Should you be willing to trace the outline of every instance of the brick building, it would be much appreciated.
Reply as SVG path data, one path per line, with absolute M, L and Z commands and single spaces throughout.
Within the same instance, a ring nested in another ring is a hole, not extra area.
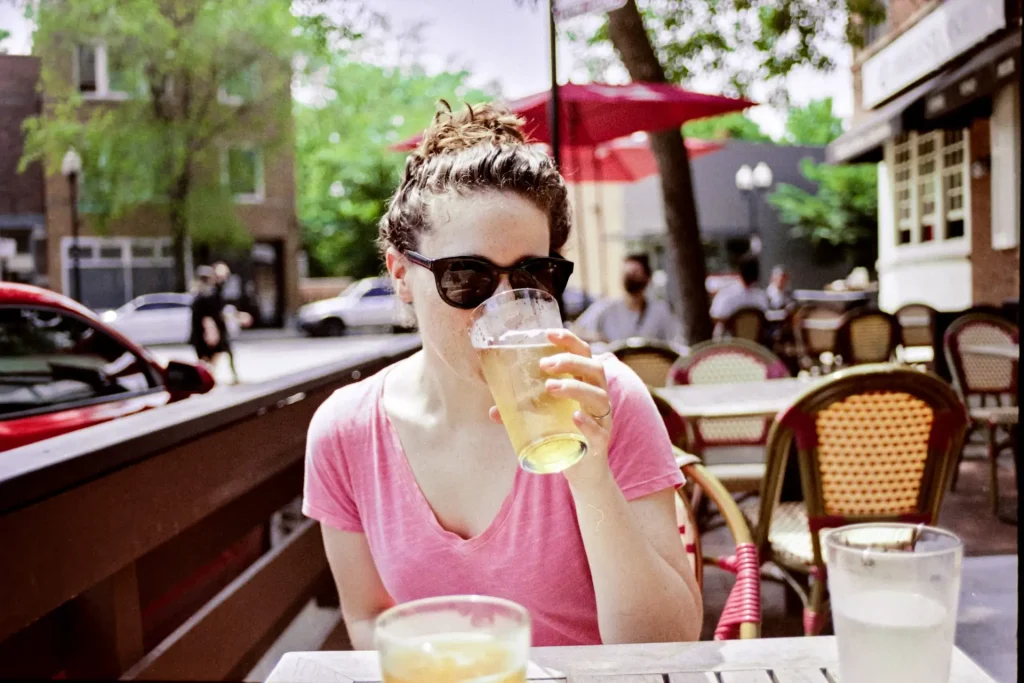
M 868 44 L 854 55 L 853 72 L 855 111 L 851 129 L 828 147 L 827 160 L 837 163 L 874 162 L 879 163 L 879 303 L 888 311 L 916 301 L 949 311 L 1018 298 L 1019 284 L 1021 124 L 1020 120 L 1021 0 L 887 0 L 887 21 L 868 30 Z
M 225 294 L 253 314 L 258 326 L 282 326 L 298 306 L 298 253 L 300 243 L 295 204 L 294 139 L 289 116 L 284 143 L 263 149 L 258 137 L 223 140 L 218 144 L 219 158 L 208 162 L 210 173 L 218 173 L 234 199 L 237 215 L 252 237 L 251 250 L 219 253 L 197 245 L 190 255 L 193 263 L 226 260 L 236 275 L 229 284 Z M 171 232 L 166 210 L 156 201 L 99 230 L 87 171 L 82 173 L 78 190 L 78 206 L 81 219 L 80 258 L 83 303 L 95 309 L 114 308 L 142 294 L 172 290 L 174 281 Z M 114 107 L 137 94 L 125 76 L 114 68 L 114 62 L 102 44 L 43 51 L 45 65 L 66 76 L 71 86 L 82 94 L 88 107 Z M 56 169 L 48 169 L 43 183 L 45 190 L 46 261 L 50 264 L 48 286 L 66 294 L 71 292 L 72 223 L 69 181 Z M 222 88 L 217 106 L 238 106 L 242 97 Z M 283 105 L 290 113 L 290 92 L 283 93 L 289 103 L 267 102 L 262 106 Z M 42 104 L 44 110 L 56 103 L 45 92 Z
M 18 173 L 19 162 L 23 152 L 24 137 L 21 127 L 24 120 L 39 113 L 41 108 L 41 99 L 37 91 L 39 75 L 39 61 L 33 57 L 0 54 L 0 239 L 15 240 L 16 255 L 4 261 L 3 273 L 6 279 L 45 285 L 47 276 L 44 186 L 42 166 L 34 163 L 22 173 Z

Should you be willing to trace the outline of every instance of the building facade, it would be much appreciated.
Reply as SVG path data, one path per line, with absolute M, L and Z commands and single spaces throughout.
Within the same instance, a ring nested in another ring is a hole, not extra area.
M 18 169 L 24 146 L 23 121 L 41 112 L 41 98 L 37 90 L 40 66 L 38 59 L 31 57 L 0 54 L 0 239 L 14 246 L 14 254 L 1 257 L 0 273 L 4 279 L 43 285 L 47 284 L 44 177 L 41 164 L 31 164 L 22 174 Z
M 227 260 L 236 276 L 229 283 L 225 294 L 254 316 L 257 326 L 282 326 L 298 306 L 298 255 L 300 243 L 295 207 L 294 147 L 290 116 L 284 142 L 264 149 L 259 141 L 242 138 L 225 140 L 218 147 L 218 158 L 209 164 L 233 198 L 236 215 L 253 240 L 247 250 L 214 251 L 197 242 L 187 255 L 188 267 L 215 260 Z M 77 187 L 80 222 L 79 253 L 83 303 L 94 309 L 114 308 L 140 295 L 173 290 L 174 264 L 170 223 L 166 209 L 159 200 L 142 204 L 128 215 L 101 227 L 100 212 L 87 172 L 81 174 Z M 137 94 L 101 43 L 43 51 L 44 65 L 66 76 L 85 101 L 87 107 L 114 107 Z M 73 240 L 70 181 L 57 169 L 46 169 L 44 184 L 45 205 L 46 259 L 50 266 L 46 282 L 51 289 L 72 294 Z M 218 107 L 239 106 L 243 98 L 223 89 L 218 98 Z M 44 93 L 43 112 L 57 103 Z
M 855 111 L 850 130 L 828 146 L 827 159 L 835 163 L 875 162 L 879 167 L 878 275 L 880 307 L 892 311 L 907 303 L 926 303 L 939 310 L 954 311 L 978 305 L 997 305 L 1019 297 L 1020 191 L 1021 130 L 1020 125 L 1021 0 L 887 0 L 887 21 L 868 30 L 868 45 L 855 53 L 853 67 Z

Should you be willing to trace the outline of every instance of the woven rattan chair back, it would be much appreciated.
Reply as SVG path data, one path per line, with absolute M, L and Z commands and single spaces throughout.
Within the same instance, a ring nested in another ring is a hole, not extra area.
M 727 338 L 741 339 L 761 344 L 765 341 L 767 324 L 764 313 L 761 309 L 754 307 L 745 307 L 737 310 L 725 321 L 724 330 Z
M 836 335 L 842 314 L 831 308 L 819 306 L 809 305 L 802 307 L 795 312 L 793 323 L 795 336 L 800 354 L 808 363 L 817 364 L 820 355 L 827 352 L 834 353 L 835 349 Z
M 681 355 L 669 345 L 652 341 L 636 338 L 615 344 L 608 349 L 634 371 L 648 386 L 657 387 L 662 387 L 666 386 L 671 368 Z
M 914 303 L 905 305 L 896 311 L 895 315 L 900 326 L 901 338 L 900 343 L 905 347 L 935 347 L 935 326 L 936 310 L 925 304 Z
M 1017 326 L 997 316 L 985 313 L 970 313 L 957 318 L 947 329 L 944 336 L 944 350 L 955 387 L 965 401 L 972 396 L 1005 395 L 1011 403 L 1016 405 L 1018 361 L 1008 358 L 1001 358 L 962 352 L 962 347 L 966 345 L 1005 344 L 1017 345 L 1019 341 L 1019 330 Z
M 670 374 L 669 385 L 756 382 L 791 376 L 789 371 L 778 357 L 760 345 L 741 339 L 706 342 L 694 346 L 687 355 L 678 361 Z M 694 422 L 691 441 L 692 449 L 700 455 L 706 447 L 751 445 L 759 445 L 764 443 L 770 421 L 759 417 L 751 418 L 705 418 Z
M 675 447 L 676 459 L 687 481 L 700 488 L 704 495 L 716 506 L 732 537 L 735 547 L 734 554 L 722 557 L 712 557 L 703 554 L 699 530 L 691 535 L 681 528 L 688 555 L 694 560 L 699 584 L 703 590 L 703 565 L 713 565 L 736 575 L 736 580 L 730 592 L 715 631 L 714 638 L 718 640 L 758 638 L 760 634 L 761 610 L 759 555 L 747 522 L 730 493 L 715 476 L 705 468 L 699 458 Z M 688 498 L 680 488 L 677 497 L 677 513 L 681 519 L 695 520 Z
M 762 550 L 767 547 L 769 526 L 780 496 L 786 460 L 794 442 L 797 450 L 814 564 L 824 573 L 819 536 L 820 530 L 861 521 L 899 521 L 934 524 L 969 423 L 965 408 L 951 387 L 941 378 L 923 371 L 893 364 L 877 364 L 842 370 L 808 391 L 778 417 L 768 437 L 766 470 L 755 537 Z
M 836 354 L 841 357 L 843 365 L 858 365 L 868 363 L 885 363 L 890 361 L 900 340 L 900 326 L 895 316 L 873 308 L 862 307 L 846 313 L 841 320 L 836 335 Z

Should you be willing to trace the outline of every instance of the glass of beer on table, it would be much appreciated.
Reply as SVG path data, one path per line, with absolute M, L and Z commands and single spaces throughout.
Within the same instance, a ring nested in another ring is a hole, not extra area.
M 377 618 L 375 632 L 375 643 L 379 653 L 383 683 L 525 683 L 531 637 L 529 615 L 525 608 L 511 601 L 483 596 L 448 596 L 412 601 L 391 608 Z
M 495 295 L 474 310 L 470 334 L 473 345 L 479 355 L 484 375 L 522 468 L 531 473 L 553 473 L 563 471 L 580 460 L 587 451 L 587 441 L 572 419 L 579 407 L 578 402 L 549 394 L 545 387 L 547 379 L 557 378 L 543 371 L 539 366 L 540 359 L 565 352 L 547 339 L 547 330 L 563 328 L 557 303 L 551 295 L 537 289 L 514 289 Z
M 839 656 L 839 676 L 842 683 L 948 683 L 959 596 L 963 543 L 950 532 L 928 526 L 892 523 L 871 523 L 846 526 L 830 531 L 825 538 L 828 585 Z

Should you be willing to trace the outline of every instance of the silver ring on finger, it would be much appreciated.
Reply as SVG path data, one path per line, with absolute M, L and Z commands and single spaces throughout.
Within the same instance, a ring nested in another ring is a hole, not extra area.
M 607 411 L 602 415 L 598 416 L 592 415 L 593 419 L 600 422 L 601 420 L 605 419 L 610 416 L 611 412 L 611 405 L 609 404 Z

